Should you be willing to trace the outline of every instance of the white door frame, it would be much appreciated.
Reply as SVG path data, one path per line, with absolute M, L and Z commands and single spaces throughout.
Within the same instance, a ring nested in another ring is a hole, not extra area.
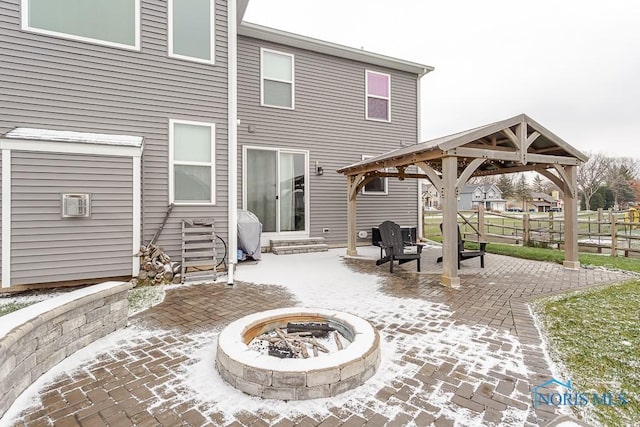
M 263 232 L 261 238 L 261 246 L 268 246 L 270 240 L 274 239 L 299 238 L 308 238 L 310 234 L 310 197 L 309 162 L 309 150 L 294 149 L 279 147 L 265 147 L 259 146 L 243 145 L 242 162 L 242 209 L 247 210 L 247 170 L 246 170 L 248 150 L 259 150 L 276 152 L 277 163 L 276 170 L 278 178 L 276 184 L 276 192 L 279 197 L 280 193 L 280 184 L 279 180 L 280 172 L 279 168 L 280 154 L 282 152 L 286 153 L 303 154 L 305 158 L 305 229 L 300 231 Z M 276 204 L 276 225 L 279 230 L 280 227 L 280 208 L 279 210 L 280 197 Z

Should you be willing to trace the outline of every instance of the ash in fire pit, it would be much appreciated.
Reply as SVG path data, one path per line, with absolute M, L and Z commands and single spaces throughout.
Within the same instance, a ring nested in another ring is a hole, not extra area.
M 276 328 L 253 339 L 249 344 L 249 348 L 279 358 L 302 358 L 317 357 L 324 354 L 329 354 L 343 349 L 350 344 L 350 340 L 344 337 L 338 330 L 327 323 L 313 322 L 305 323 L 288 323 L 286 329 Z

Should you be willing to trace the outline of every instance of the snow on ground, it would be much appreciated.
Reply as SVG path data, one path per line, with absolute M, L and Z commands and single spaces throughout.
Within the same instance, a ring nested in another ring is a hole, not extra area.
M 14 303 L 25 303 L 32 304 L 40 302 L 50 298 L 56 297 L 65 292 L 66 291 L 50 290 L 44 291 L 34 291 L 16 294 L 10 294 L 0 295 L 0 306 L 6 305 Z
M 343 408 L 361 416 L 371 409 L 391 419 L 401 411 L 408 411 L 403 401 L 392 396 L 385 402 L 375 398 L 378 391 L 406 381 L 415 383 L 408 389 L 413 396 L 439 408 L 439 414 L 456 420 L 456 426 L 483 425 L 482 415 L 451 404 L 453 394 L 442 381 L 429 388 L 422 388 L 413 378 L 426 362 L 438 367 L 446 360 L 458 370 L 466 373 L 463 381 L 470 383 L 474 388 L 482 382 L 498 382 L 486 373 L 495 372 L 507 375 L 527 375 L 519 340 L 505 331 L 485 326 L 461 324 L 452 318 L 452 312 L 446 304 L 416 299 L 392 297 L 379 291 L 379 276 L 352 271 L 343 261 L 344 249 L 335 249 L 324 253 L 279 256 L 264 254 L 262 261 L 237 268 L 236 280 L 248 283 L 278 285 L 284 287 L 304 306 L 342 310 L 367 319 L 380 329 L 382 341 L 382 363 L 377 373 L 364 385 L 333 398 L 296 402 L 264 400 L 246 395 L 229 386 L 220 378 L 215 369 L 216 340 L 219 330 L 181 336 L 180 341 L 164 350 L 172 357 L 185 356 L 186 361 L 177 367 L 177 375 L 151 390 L 157 398 L 154 407 L 174 406 L 186 402 L 196 402 L 204 415 L 222 414 L 226 422 L 231 422 L 240 412 L 276 413 L 289 418 L 300 416 L 329 415 L 330 408 Z M 129 327 L 94 343 L 64 361 L 40 379 L 22 395 L 4 419 L 12 419 L 21 410 L 37 402 L 39 392 L 61 372 L 72 372 L 82 366 L 87 373 L 90 368 L 89 360 L 97 360 L 99 354 L 112 351 L 126 352 L 139 346 L 145 336 L 154 335 L 160 337 L 171 333 Z M 504 425 L 524 425 L 530 409 L 520 410 L 514 407 L 505 412 Z M 379 248 L 358 248 L 364 256 L 378 258 Z M 525 402 L 529 399 L 514 390 L 511 397 Z M 506 344 L 498 349 L 489 347 L 497 341 Z M 179 393 L 165 400 L 172 390 Z M 419 363 L 410 363 L 411 358 Z

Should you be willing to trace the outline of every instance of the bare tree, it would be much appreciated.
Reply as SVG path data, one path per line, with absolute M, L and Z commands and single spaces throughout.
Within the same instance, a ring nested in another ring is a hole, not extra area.
M 589 159 L 586 163 L 579 167 L 577 175 L 577 182 L 578 188 L 584 195 L 587 208 L 590 206 L 590 199 L 605 182 L 609 174 L 610 162 L 611 159 L 607 157 L 602 153 L 594 153 L 596 154 L 591 154 Z

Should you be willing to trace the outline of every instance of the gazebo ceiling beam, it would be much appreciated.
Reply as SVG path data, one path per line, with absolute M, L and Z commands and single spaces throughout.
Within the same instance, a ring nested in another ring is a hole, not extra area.
M 563 150 L 561 147 L 555 146 L 551 146 L 553 147 L 547 147 L 539 149 L 534 149 L 533 152 L 535 154 L 543 154 L 547 153 L 552 152 Z
M 511 152 L 501 151 L 490 149 L 484 149 L 461 147 L 459 148 L 453 149 L 446 153 L 447 155 L 452 156 L 475 158 L 491 159 L 495 160 L 516 161 L 520 160 L 519 156 L 517 152 Z
M 494 151 L 509 152 L 515 152 L 513 147 L 507 146 L 489 146 L 480 144 L 472 143 L 468 143 L 470 144 L 465 144 L 463 148 L 474 148 L 478 149 Z
M 356 175 L 371 172 L 382 169 L 394 167 L 409 166 L 422 162 L 443 158 L 443 152 L 439 150 L 433 150 L 424 152 L 407 155 L 380 161 L 374 163 L 361 166 L 355 166 L 351 168 L 345 168 L 338 171 L 340 173 L 348 175 Z
M 401 178 L 399 177 L 414 179 L 429 179 L 429 178 L 426 174 L 406 173 L 402 174 L 398 172 L 377 172 L 371 177 L 384 177 Z
M 539 163 L 558 164 L 574 166 L 579 166 L 582 162 L 578 159 L 574 157 L 557 156 L 540 154 L 527 154 L 527 158 L 529 162 L 535 163 Z
M 498 165 L 497 169 L 487 170 L 480 170 L 475 172 L 473 176 L 485 176 L 505 174 L 523 172 L 539 172 L 540 169 L 545 170 L 548 168 L 552 168 L 554 166 L 550 165 L 528 164 L 529 165 L 524 165 L 508 167 L 501 167 Z

